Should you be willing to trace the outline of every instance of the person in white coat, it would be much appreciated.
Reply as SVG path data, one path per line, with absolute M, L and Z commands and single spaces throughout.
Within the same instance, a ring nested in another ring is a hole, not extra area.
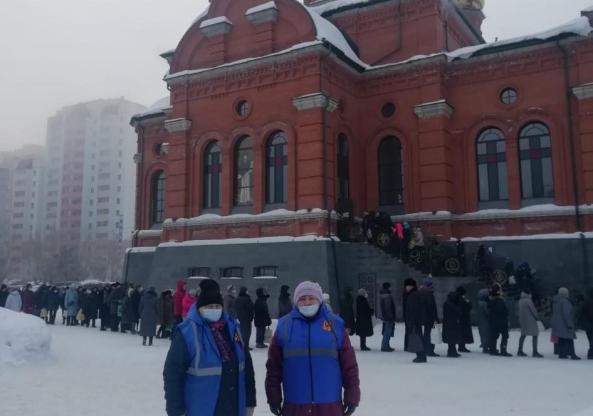
M 18 290 L 14 289 L 16 290 L 11 291 L 7 298 L 5 306 L 5 308 L 12 310 L 16 312 L 20 312 L 22 309 L 22 301 L 21 296 Z

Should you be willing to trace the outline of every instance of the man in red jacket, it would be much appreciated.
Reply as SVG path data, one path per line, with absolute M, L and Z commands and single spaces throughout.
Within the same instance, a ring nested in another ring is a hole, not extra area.
M 183 321 L 183 300 L 186 293 L 185 288 L 185 284 L 184 280 L 180 279 L 177 283 L 177 288 L 173 296 L 173 312 L 175 323 L 174 328 Z M 174 329 L 171 333 L 175 333 Z
M 322 291 L 320 286 L 313 282 L 303 282 L 294 291 L 294 302 L 295 306 L 291 312 L 280 319 L 268 352 L 267 371 L 265 386 L 271 412 L 278 416 L 349 416 L 354 413 L 360 402 L 359 372 L 355 355 L 342 319 L 332 314 L 322 302 Z
M 32 286 L 31 284 L 27 284 L 22 294 L 22 308 L 23 312 L 29 314 L 34 314 L 35 312 L 34 301 L 34 294 L 32 290 Z

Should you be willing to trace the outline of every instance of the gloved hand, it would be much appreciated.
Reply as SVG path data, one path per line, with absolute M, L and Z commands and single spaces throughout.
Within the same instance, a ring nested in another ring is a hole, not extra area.
M 281 406 L 279 405 L 269 404 L 269 406 L 271 413 L 277 416 L 281 416 Z
M 253 416 L 255 408 L 251 407 L 246 409 L 246 416 Z
M 356 411 L 357 407 L 356 405 L 344 405 L 344 416 L 350 416 Z

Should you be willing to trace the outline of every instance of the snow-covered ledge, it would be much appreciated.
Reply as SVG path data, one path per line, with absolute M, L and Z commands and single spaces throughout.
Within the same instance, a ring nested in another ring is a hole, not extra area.
M 168 219 L 164 222 L 163 227 L 168 229 L 181 228 L 188 226 L 203 226 L 224 225 L 248 223 L 255 223 L 297 220 L 317 220 L 327 218 L 328 212 L 317 208 L 310 210 L 289 211 L 284 209 L 280 209 L 260 214 L 235 214 L 226 216 L 222 216 L 215 214 L 204 214 L 197 217 L 186 219 L 187 218 Z M 337 220 L 337 214 L 333 210 L 330 217 Z
M 199 27 L 203 34 L 208 38 L 226 34 L 229 33 L 233 25 L 231 21 L 225 16 L 221 16 L 202 21 Z
M 454 112 L 454 108 L 450 105 L 449 105 L 445 99 L 441 99 L 433 102 L 430 102 L 417 105 L 413 108 L 415 113 L 420 119 L 425 120 L 441 117 L 445 117 L 450 118 Z
M 242 244 L 265 244 L 282 243 L 305 242 L 330 241 L 341 241 L 335 236 L 325 237 L 314 235 L 304 235 L 302 236 L 278 236 L 270 237 L 248 238 L 235 238 L 212 240 L 190 240 L 179 242 L 167 242 L 159 244 L 158 248 L 186 247 L 199 246 L 233 245 Z
M 593 83 L 587 83 L 589 84 L 584 84 L 580 86 L 574 87 L 573 90 L 574 95 L 580 100 L 583 100 L 593 98 Z
M 269 1 L 269 2 L 258 5 L 248 9 L 245 13 L 246 17 L 252 24 L 257 25 L 265 23 L 276 22 L 278 17 L 278 10 L 275 1 Z
M 169 133 L 173 133 L 186 131 L 190 129 L 192 125 L 192 121 L 184 118 L 178 118 L 176 119 L 166 120 L 164 123 L 165 128 Z
M 162 233 L 162 229 L 159 229 L 155 230 L 138 230 L 135 235 L 139 238 L 143 239 L 156 238 L 160 238 Z
M 321 92 L 317 92 L 293 98 L 293 104 L 298 111 L 302 111 L 317 108 L 322 108 L 329 112 L 333 112 L 338 108 L 339 104 L 339 100 L 329 97 Z

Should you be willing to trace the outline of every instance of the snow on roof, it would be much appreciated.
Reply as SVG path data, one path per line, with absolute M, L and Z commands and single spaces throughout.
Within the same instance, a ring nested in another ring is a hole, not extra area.
M 368 3 L 374 0 L 335 0 L 324 4 L 315 6 L 315 5 L 310 6 L 310 8 L 320 15 L 324 13 L 334 11 L 345 7 Z
M 245 15 L 249 15 L 252 14 L 271 9 L 277 9 L 277 7 L 274 1 L 270 1 L 266 3 L 265 3 L 249 8 L 245 13 Z
M 131 119 L 142 118 L 152 115 L 161 113 L 166 110 L 172 107 L 170 103 L 170 98 L 171 97 L 167 96 L 160 99 L 154 103 L 144 112 L 134 115 Z
M 326 237 L 322 237 L 315 235 L 306 235 L 297 237 L 291 236 L 262 237 L 260 238 L 236 238 L 212 240 L 191 240 L 180 242 L 168 242 L 159 244 L 159 248 L 185 247 L 200 246 L 237 245 L 242 244 L 260 244 L 279 243 L 300 242 L 331 241 L 331 239 Z M 339 241 L 335 236 L 331 238 L 335 241 Z
M 203 28 L 215 25 L 222 23 L 232 24 L 232 22 L 225 16 L 220 16 L 205 20 L 201 22 L 199 28 Z
M 440 52 L 427 55 L 417 55 L 403 61 L 370 67 L 373 69 L 379 69 L 388 67 L 401 65 L 425 59 L 442 56 L 446 57 L 448 61 L 453 61 L 459 59 L 467 59 L 472 57 L 479 52 L 487 50 L 521 43 L 533 40 L 540 40 L 544 41 L 564 34 L 572 34 L 582 36 L 588 36 L 593 30 L 591 23 L 588 18 L 583 15 L 562 25 L 549 29 L 545 31 L 524 36 L 512 38 L 495 42 L 466 47 L 449 52 Z
M 462 241 L 467 242 L 493 241 L 520 240 L 544 240 L 567 239 L 580 239 L 581 237 L 581 233 L 554 233 L 550 234 L 539 234 L 519 236 L 496 236 L 474 237 L 466 237 L 462 238 Z M 586 238 L 593 238 L 593 232 L 584 232 L 582 236 Z M 456 241 L 458 239 L 451 239 L 452 241 Z

